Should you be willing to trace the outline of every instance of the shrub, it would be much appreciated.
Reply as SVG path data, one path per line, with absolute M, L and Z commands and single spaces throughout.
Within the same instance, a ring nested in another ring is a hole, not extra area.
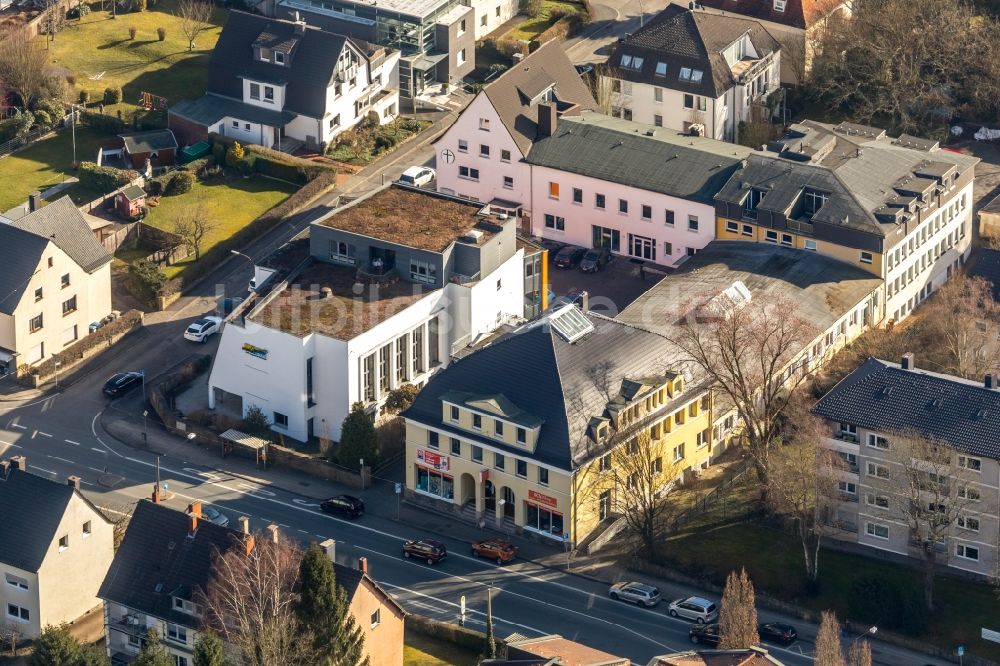
M 148 194 L 152 196 L 159 196 L 164 195 L 172 180 L 173 176 L 172 171 L 147 180 L 145 188 Z
M 171 172 L 172 177 L 164 193 L 170 195 L 175 195 L 184 194 L 190 192 L 196 179 L 195 174 L 189 171 L 180 170 Z
M 81 122 L 103 134 L 118 134 L 124 132 L 125 128 L 125 124 L 121 119 L 101 113 L 97 113 L 92 111 L 83 111 L 80 115 Z
M 187 163 L 181 167 L 181 170 L 188 171 L 197 175 L 199 175 L 202 170 L 211 163 L 214 163 L 214 159 L 211 155 L 206 157 L 197 159 Z
M 79 103 L 83 104 L 87 104 L 90 99 L 90 92 L 87 90 L 79 90 Z
M 107 87 L 104 92 L 104 103 L 109 105 L 121 103 L 122 99 L 122 89 L 119 87 Z
M 226 159 L 227 147 L 224 143 L 217 141 L 212 144 L 212 154 L 217 164 L 225 164 Z
M 160 28 L 157 28 L 157 33 L 159 41 L 164 41 L 166 37 L 166 29 L 162 27 L 158 27 Z
M 307 180 L 307 176 L 305 170 L 301 167 L 291 163 L 278 160 L 269 156 L 255 155 L 253 165 L 256 171 L 261 174 L 278 179 L 288 181 L 297 184 L 304 184 Z
M 409 408 L 412 404 L 420 390 L 416 386 L 407 383 L 402 385 L 397 388 L 390 391 L 385 402 L 385 410 L 391 414 L 397 414 Z
M 79 168 L 78 176 L 81 184 L 85 187 L 103 192 L 109 192 L 126 184 L 130 181 L 138 177 L 138 173 L 134 171 L 128 171 L 110 167 L 100 166 L 92 162 L 82 162 Z
M 227 151 L 225 157 L 225 162 L 227 166 L 236 168 L 235 167 L 239 166 L 244 157 L 245 152 L 241 144 L 237 141 L 232 144 Z
M 21 112 L 21 113 L 0 122 L 0 142 L 5 142 L 17 139 L 22 139 L 27 136 L 35 122 L 34 115 L 29 112 Z
M 926 628 L 928 617 L 922 598 L 921 589 L 904 588 L 883 578 L 867 576 L 856 579 L 853 583 L 848 595 L 848 602 L 851 616 L 864 622 L 868 622 L 913 635 L 920 635 Z
M 128 28 L 129 38 L 130 40 L 134 40 L 136 36 L 137 32 L 137 28 L 135 26 L 131 26 Z
M 370 466 L 374 467 L 377 462 L 378 451 L 377 446 L 377 438 L 373 420 L 365 411 L 363 403 L 356 401 L 342 423 L 341 437 L 337 451 L 337 463 L 355 471 L 360 471 L 362 459 Z
M 247 409 L 242 422 L 241 426 L 244 432 L 250 435 L 270 439 L 271 432 L 269 420 L 262 408 L 256 405 L 250 405 Z
M 508 38 L 497 40 L 496 46 L 497 51 L 502 55 L 508 58 L 512 58 L 516 54 L 527 55 L 528 49 L 528 45 L 520 41 Z
M 160 288 L 166 281 L 166 277 L 157 265 L 144 259 L 140 259 L 129 264 L 128 273 L 129 280 L 136 294 L 141 298 L 149 302 L 154 301 Z
M 147 0 L 137 0 L 137 7 L 139 12 L 145 12 L 147 8 Z
M 542 0 L 522 0 L 522 11 L 528 18 L 536 18 L 540 15 L 542 8 Z

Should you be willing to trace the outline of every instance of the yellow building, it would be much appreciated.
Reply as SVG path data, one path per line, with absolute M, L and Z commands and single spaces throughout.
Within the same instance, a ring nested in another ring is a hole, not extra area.
M 685 472 L 707 466 L 714 453 L 712 438 L 713 408 L 708 392 L 687 387 L 683 376 L 669 368 L 666 340 L 655 333 L 592 313 L 583 313 L 574 306 L 565 306 L 450 366 L 432 379 L 406 414 L 406 498 L 460 513 L 471 519 L 556 540 L 581 541 L 605 518 L 615 514 L 620 494 L 628 491 L 615 469 L 621 451 L 648 458 L 654 481 L 666 488 Z

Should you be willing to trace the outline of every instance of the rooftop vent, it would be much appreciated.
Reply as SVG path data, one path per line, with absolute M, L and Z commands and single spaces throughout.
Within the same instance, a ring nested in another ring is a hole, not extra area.
M 892 388 L 891 386 L 887 386 L 882 389 L 881 394 L 884 396 L 889 396 L 892 392 Z
M 476 244 L 480 243 L 484 237 L 484 233 L 481 231 L 476 229 L 472 229 L 467 232 L 463 238 L 465 241 Z
M 997 387 L 997 378 L 993 373 L 989 373 L 985 375 L 984 381 L 984 385 L 986 389 L 991 390 L 995 390 Z
M 938 409 L 942 406 L 943 402 L 941 398 L 936 398 L 931 401 L 930 406 L 933 409 Z
M 322 299 L 329 299 L 333 297 L 333 293 L 332 288 L 328 287 L 321 287 L 320 294 Z
M 914 359 L 914 353 L 908 353 L 903 355 L 900 366 L 902 370 L 915 370 Z

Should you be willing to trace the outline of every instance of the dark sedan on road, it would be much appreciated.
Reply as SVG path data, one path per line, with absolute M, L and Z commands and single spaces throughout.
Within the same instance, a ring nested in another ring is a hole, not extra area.
M 352 519 L 360 517 L 364 514 L 364 502 L 359 498 L 348 495 L 339 495 L 322 502 L 320 506 L 321 510 L 327 513 L 340 515 L 347 518 Z
M 439 541 L 431 539 L 421 539 L 404 541 L 403 550 L 404 557 L 424 560 L 430 565 L 440 562 L 447 556 L 447 549 L 445 545 Z
M 759 625 L 758 632 L 761 639 L 786 645 L 789 645 L 797 639 L 797 631 L 793 626 L 782 623 L 763 623 Z
M 583 248 L 570 246 L 566 246 L 557 253 L 555 260 L 555 265 L 559 268 L 574 268 L 579 264 L 586 252 Z
M 587 251 L 580 263 L 580 270 L 584 272 L 597 272 L 604 266 L 611 261 L 611 256 L 610 251 L 606 248 L 595 248 Z
M 122 395 L 141 385 L 143 380 L 142 374 L 138 372 L 127 372 L 115 374 L 105 384 L 102 391 L 108 396 L 114 398 Z
M 689 638 L 692 643 L 704 645 L 711 647 L 717 647 L 720 642 L 720 633 L 718 624 L 711 624 L 697 625 L 691 625 L 689 632 Z

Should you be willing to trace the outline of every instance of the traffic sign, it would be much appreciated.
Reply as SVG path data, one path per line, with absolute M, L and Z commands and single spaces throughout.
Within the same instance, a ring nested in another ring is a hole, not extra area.
M 965 650 L 964 645 L 959 645 L 957 648 L 957 655 L 960 657 L 964 656 Z
M 395 492 L 397 495 L 402 493 L 402 485 L 400 482 L 396 482 L 395 485 Z

